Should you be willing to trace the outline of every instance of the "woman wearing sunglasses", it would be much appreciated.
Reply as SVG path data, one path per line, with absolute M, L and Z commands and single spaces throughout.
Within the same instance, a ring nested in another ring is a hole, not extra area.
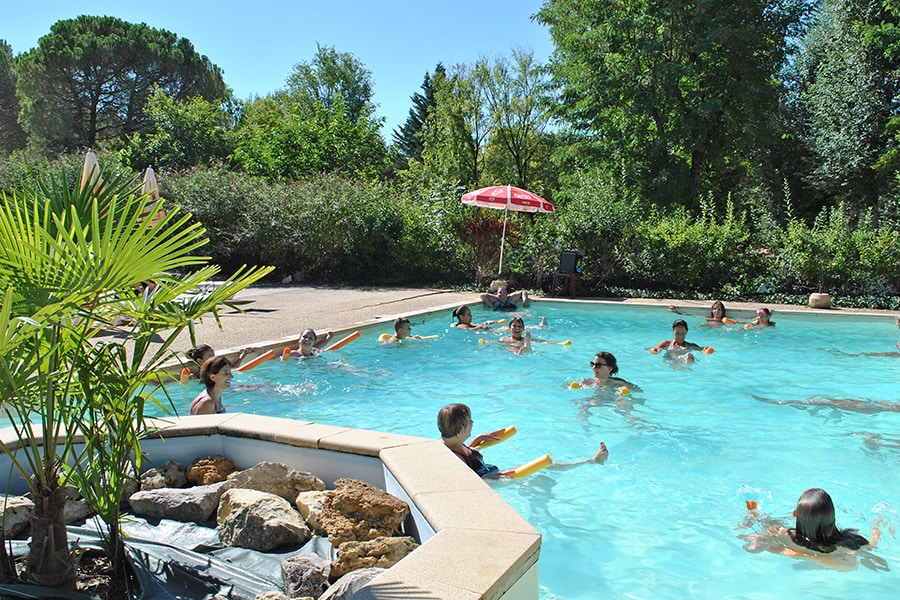
M 614 376 L 618 371 L 616 359 L 614 355 L 608 352 L 603 351 L 597 353 L 590 363 L 594 377 L 581 379 L 579 383 L 580 387 L 612 387 L 621 388 L 625 387 L 629 391 L 640 391 L 640 388 L 634 384 L 623 379 Z

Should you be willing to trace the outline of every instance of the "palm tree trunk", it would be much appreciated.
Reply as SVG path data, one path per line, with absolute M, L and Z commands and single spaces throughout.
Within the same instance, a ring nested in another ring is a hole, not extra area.
M 47 586 L 73 588 L 75 581 L 75 563 L 69 551 L 64 513 L 67 496 L 65 489 L 60 487 L 56 478 L 50 478 L 51 485 L 41 491 L 40 495 L 35 498 L 34 510 L 31 520 L 31 530 L 32 536 L 26 566 L 27 579 L 35 584 Z

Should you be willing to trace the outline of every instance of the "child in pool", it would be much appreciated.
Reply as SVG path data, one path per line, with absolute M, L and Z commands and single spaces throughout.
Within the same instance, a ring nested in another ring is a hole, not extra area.
M 810 488 L 803 492 L 793 513 L 796 518 L 795 528 L 787 528 L 772 520 L 765 523 L 766 529 L 763 533 L 738 536 L 747 542 L 743 547 L 750 552 L 760 552 L 766 550 L 773 553 L 796 558 L 815 560 L 823 567 L 841 570 L 854 570 L 857 566 L 857 556 L 864 555 L 863 564 L 875 570 L 887 569 L 886 562 L 866 551 L 865 547 L 874 548 L 880 536 L 880 529 L 873 525 L 871 541 L 851 529 L 840 529 L 836 526 L 834 504 L 829 494 L 820 488 Z M 754 501 L 747 501 L 752 519 L 759 519 Z
M 394 324 L 395 333 L 391 337 L 384 341 L 385 344 L 401 343 L 403 339 L 423 339 L 422 336 L 411 334 L 411 323 L 409 319 L 405 317 L 399 317 L 395 319 Z
M 470 468 L 483 478 L 495 479 L 513 476 L 515 469 L 500 470 L 497 466 L 485 464 L 482 454 L 465 443 L 471 435 L 473 423 L 470 409 L 466 404 L 455 403 L 444 406 L 439 412 L 437 422 L 443 443 Z M 554 463 L 547 468 L 565 469 L 588 463 L 604 463 L 608 458 L 608 450 L 604 442 L 600 442 L 600 448 L 593 458 L 571 463 Z M 485 433 L 477 436 L 473 439 L 472 446 L 477 446 L 486 441 L 500 439 L 489 433 Z

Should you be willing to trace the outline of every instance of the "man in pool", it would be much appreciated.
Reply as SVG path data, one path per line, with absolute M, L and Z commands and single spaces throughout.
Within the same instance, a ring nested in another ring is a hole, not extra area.
M 530 301 L 526 290 L 522 290 L 509 294 L 505 286 L 500 286 L 497 290 L 496 294 L 490 293 L 481 294 L 480 298 L 485 305 L 493 310 L 510 311 L 518 310 L 514 301 L 515 299 L 519 299 L 522 303 L 523 307 L 529 307 Z
M 499 478 L 512 477 L 516 469 L 501 470 L 494 465 L 486 464 L 480 452 L 469 446 L 465 442 L 471 435 L 473 423 L 470 409 L 466 404 L 455 403 L 444 406 L 439 412 L 437 422 L 443 443 L 469 467 L 483 478 Z M 602 441 L 599 449 L 593 458 L 571 463 L 553 463 L 549 468 L 564 469 L 587 463 L 604 463 L 608 458 L 608 449 Z M 497 441 L 499 438 L 489 433 L 477 435 L 473 440 L 472 446 L 477 446 L 489 440 Z

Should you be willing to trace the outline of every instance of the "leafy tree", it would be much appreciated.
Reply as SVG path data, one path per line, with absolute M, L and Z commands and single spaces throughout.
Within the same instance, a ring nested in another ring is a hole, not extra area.
M 414 159 L 421 162 L 425 143 L 422 137 L 422 133 L 430 114 L 434 112 L 436 105 L 435 91 L 433 79 L 446 80 L 446 72 L 442 64 L 438 62 L 434 75 L 426 73 L 421 87 L 422 93 L 416 92 L 411 98 L 413 106 L 409 111 L 408 117 L 404 124 L 393 132 L 393 141 L 403 159 Z
M 144 214 L 159 214 L 164 203 L 138 194 L 139 185 L 129 176 L 106 177 L 95 169 L 84 172 L 81 186 L 70 186 L 66 178 L 39 181 L 26 193 L 4 196 L 0 214 L 0 288 L 3 300 L 0 312 L 0 390 L 4 413 L 18 433 L 19 444 L 12 448 L 0 442 L 0 449 L 11 457 L 14 468 L 28 483 L 35 506 L 26 572 L 34 582 L 51 586 L 66 586 L 74 581 L 74 558 L 68 549 L 63 514 L 67 498 L 66 485 L 76 483 L 84 496 L 109 527 L 110 555 L 117 567 L 122 556 L 118 525 L 128 475 L 141 459 L 140 441 L 150 427 L 143 414 L 150 387 L 161 382 L 156 372 L 170 355 L 176 336 L 204 313 L 215 310 L 230 295 L 268 273 L 270 268 L 255 268 L 238 274 L 210 295 L 179 303 L 174 298 L 219 272 L 193 251 L 205 244 L 203 227 L 189 224 L 191 215 L 175 212 L 151 221 Z M 133 323 L 127 339 L 98 343 L 97 336 L 116 314 L 130 317 Z M 155 292 L 135 295 L 134 284 L 151 278 L 160 285 Z M 184 278 L 169 274 L 183 268 L 199 269 Z
M 678 200 L 697 204 L 703 190 L 728 191 L 743 175 L 747 149 L 763 146 L 776 136 L 769 124 L 778 104 L 780 90 L 775 78 L 785 58 L 786 37 L 794 31 L 803 8 L 801 0 L 749 0 L 723 8 L 710 0 L 608 2 L 604 0 L 548 0 L 537 14 L 538 21 L 548 25 L 557 50 L 551 68 L 561 95 L 557 113 L 579 130 L 590 133 L 597 150 L 609 170 L 626 169 L 626 185 L 646 196 L 662 203 Z
M 51 33 L 39 39 L 38 46 L 20 57 L 18 91 L 21 104 L 21 121 L 31 137 L 30 142 L 41 150 L 56 151 L 101 145 L 121 146 L 133 133 L 146 131 L 152 120 L 145 112 L 146 103 L 156 87 L 177 101 L 199 96 L 210 101 L 222 98 L 227 93 L 220 69 L 195 51 L 191 42 L 170 32 L 151 28 L 145 24 L 132 24 L 113 17 L 80 16 L 74 19 L 58 21 L 51 28 Z
M 334 47 L 317 46 L 317 52 L 312 61 L 298 63 L 287 80 L 287 92 L 300 104 L 312 108 L 317 101 L 327 110 L 331 109 L 339 102 L 343 102 L 343 110 L 350 121 L 355 122 L 363 118 L 369 118 L 374 112 L 371 72 L 367 70 L 363 64 L 350 53 L 337 52 Z
M 24 148 L 26 141 L 26 135 L 18 121 L 19 105 L 15 92 L 16 88 L 17 74 L 12 49 L 4 40 L 0 40 L 0 156 L 5 156 L 17 149 Z
M 880 20 L 878 3 L 865 0 L 826 0 L 804 41 L 805 52 L 800 56 L 801 98 L 809 117 L 809 144 L 816 159 L 807 177 L 817 191 L 831 204 L 844 202 L 857 208 L 877 207 L 879 198 L 892 183 L 891 173 L 875 169 L 879 159 L 888 151 L 890 138 L 885 132 L 890 113 L 892 99 L 896 99 L 900 86 L 888 76 L 876 52 L 864 45 L 859 25 L 863 21 Z
M 485 58 L 479 60 L 475 66 L 476 75 L 482 84 L 491 119 L 493 140 L 507 152 L 515 165 L 516 185 L 527 189 L 530 183 L 529 176 L 533 161 L 540 146 L 542 135 L 549 123 L 549 117 L 544 107 L 544 97 L 547 86 L 546 72 L 542 66 L 534 61 L 534 53 L 513 49 L 511 61 L 504 58 L 496 59 L 492 64 Z
M 447 80 L 433 80 L 435 87 L 436 108 L 428 120 L 423 135 L 425 146 L 422 159 L 425 167 L 435 172 L 439 178 L 454 180 L 466 187 L 477 185 L 481 178 L 484 166 L 484 147 L 490 133 L 489 117 L 483 85 L 472 67 L 464 65 L 454 65 Z
M 123 151 L 123 163 L 135 170 L 142 170 L 148 166 L 176 169 L 182 169 L 226 159 L 232 152 L 229 126 L 234 120 L 222 107 L 197 96 L 181 101 L 175 100 L 158 89 L 149 98 L 145 111 L 153 121 L 147 134 L 135 133 L 129 140 L 129 144 Z
M 374 179 L 380 176 L 388 166 L 386 147 L 379 132 L 380 124 L 379 120 L 364 118 L 353 122 L 344 110 L 343 99 L 337 98 L 327 107 L 317 100 L 310 106 L 283 92 L 270 97 L 257 100 L 247 106 L 236 134 L 237 139 L 234 157 L 249 174 L 270 178 L 301 179 L 317 173 L 339 171 L 352 178 Z

